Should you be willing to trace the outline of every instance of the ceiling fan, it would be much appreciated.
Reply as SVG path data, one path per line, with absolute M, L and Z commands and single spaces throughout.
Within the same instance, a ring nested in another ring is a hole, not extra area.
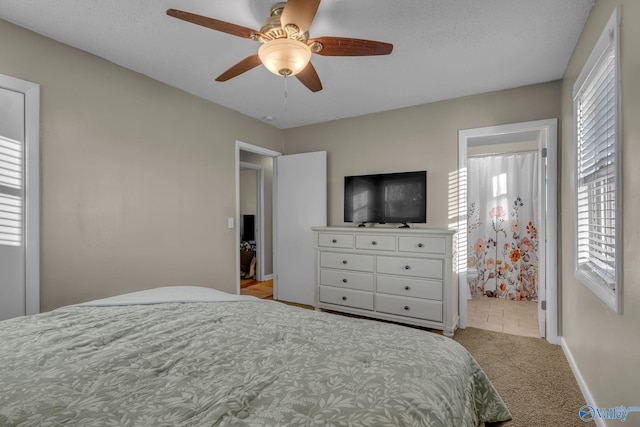
M 388 43 L 360 39 L 337 37 L 322 37 L 310 39 L 308 31 L 316 14 L 320 0 L 289 0 L 274 5 L 271 9 L 270 16 L 264 22 L 259 31 L 211 18 L 175 9 L 167 9 L 167 15 L 192 23 L 239 37 L 251 39 L 262 43 L 257 54 L 253 54 L 234 65 L 217 77 L 216 81 L 223 82 L 235 77 L 262 64 L 271 72 L 280 76 L 294 76 L 313 93 L 322 90 L 322 85 L 315 69 L 310 61 L 312 54 L 328 56 L 361 56 L 386 55 L 392 53 L 393 45 Z

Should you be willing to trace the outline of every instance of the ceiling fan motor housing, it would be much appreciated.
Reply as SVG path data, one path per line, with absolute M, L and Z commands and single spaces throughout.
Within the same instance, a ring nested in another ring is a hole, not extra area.
M 261 42 L 266 43 L 269 41 L 284 38 L 291 38 L 306 43 L 309 36 L 309 32 L 300 32 L 298 27 L 296 25 L 290 24 L 283 28 L 281 21 L 281 15 L 287 3 L 281 2 L 283 3 L 278 3 L 271 8 L 270 15 L 262 24 L 258 38 Z

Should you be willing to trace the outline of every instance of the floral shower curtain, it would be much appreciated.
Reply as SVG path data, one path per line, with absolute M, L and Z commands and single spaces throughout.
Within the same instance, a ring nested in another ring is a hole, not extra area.
M 468 249 L 468 268 L 477 270 L 477 279 L 471 290 L 472 293 L 514 300 L 537 300 L 538 260 L 538 153 L 532 153 L 473 158 L 468 159 L 468 241 L 470 245 Z

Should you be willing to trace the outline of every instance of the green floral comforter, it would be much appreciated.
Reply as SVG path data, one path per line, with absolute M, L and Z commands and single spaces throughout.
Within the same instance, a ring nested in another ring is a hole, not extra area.
M 508 420 L 511 415 L 482 370 L 469 353 L 453 340 L 417 329 L 311 311 L 267 301 L 210 302 L 100 307 L 71 306 L 42 314 L 0 322 L 0 426 L 295 426 L 475 426 L 482 422 Z

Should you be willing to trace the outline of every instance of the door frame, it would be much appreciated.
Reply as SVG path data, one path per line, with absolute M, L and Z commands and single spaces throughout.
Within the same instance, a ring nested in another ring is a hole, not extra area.
M 258 228 L 258 232 L 255 236 L 256 246 L 256 256 L 257 260 L 256 265 L 256 281 L 264 281 L 264 168 L 263 166 L 247 162 L 240 161 L 240 170 L 254 170 L 256 177 L 255 183 L 256 185 L 256 217 L 257 223 L 253 226 Z M 238 234 L 240 230 L 240 224 L 238 221 Z
M 537 139 L 539 156 L 542 160 L 539 175 L 541 196 L 540 235 L 540 257 L 543 261 L 538 274 L 545 278 L 545 295 L 539 295 L 539 312 L 543 301 L 546 301 L 545 319 L 546 339 L 549 343 L 558 344 L 558 301 L 557 274 L 558 270 L 557 259 L 557 119 L 541 120 L 462 130 L 458 131 L 458 183 L 458 271 L 460 327 L 465 329 L 467 321 L 467 293 L 468 286 L 466 276 L 468 242 L 467 241 L 467 190 L 466 186 L 467 174 L 467 147 L 471 139 L 497 138 L 506 140 L 525 136 Z
M 25 189 L 24 241 L 25 245 L 25 315 L 40 313 L 40 172 L 40 143 L 39 139 L 40 109 L 40 85 L 35 83 L 0 74 L 0 87 L 9 90 L 23 94 L 25 102 L 25 171 L 24 175 Z
M 236 242 L 235 246 L 236 272 L 236 293 L 240 294 L 241 290 L 240 283 L 240 254 L 239 250 L 240 244 L 240 229 L 239 225 L 240 217 L 240 169 L 241 165 L 240 156 L 241 151 L 251 152 L 260 155 L 274 158 L 282 155 L 282 153 L 241 141 L 236 140 L 235 145 L 235 190 L 236 196 L 235 219 L 235 230 Z M 274 244 L 273 261 L 273 268 L 274 286 L 273 284 L 274 299 L 277 299 L 277 281 L 275 280 L 276 274 L 276 262 L 277 256 Z M 263 211 L 261 211 L 260 218 L 261 223 L 259 232 L 261 241 L 264 242 L 264 218 Z M 264 251 L 259 251 L 262 252 L 261 257 L 257 261 L 259 269 L 264 265 Z M 264 203 L 264 195 L 262 189 L 261 192 L 260 200 L 258 209 L 263 209 Z M 275 242 L 277 231 L 275 228 L 275 219 L 274 218 L 273 241 Z M 274 163 L 274 177 L 276 172 Z M 265 271 L 261 269 L 261 274 Z M 275 214 L 271 216 L 275 218 Z

